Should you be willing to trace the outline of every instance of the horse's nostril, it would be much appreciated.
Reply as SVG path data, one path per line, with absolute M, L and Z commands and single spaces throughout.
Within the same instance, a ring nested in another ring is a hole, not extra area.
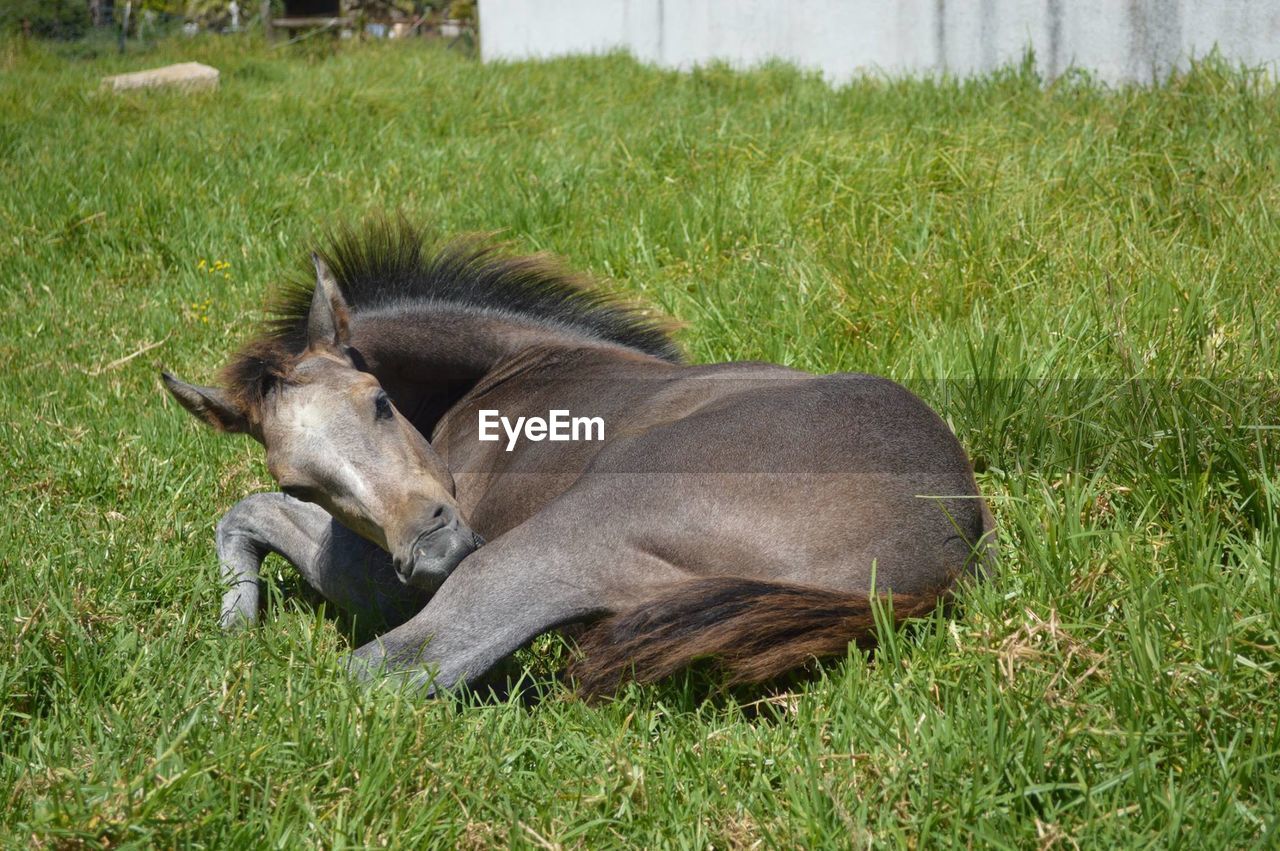
M 432 519 L 439 519 L 444 515 L 445 511 L 445 506 L 440 505 L 437 506 L 432 515 Z

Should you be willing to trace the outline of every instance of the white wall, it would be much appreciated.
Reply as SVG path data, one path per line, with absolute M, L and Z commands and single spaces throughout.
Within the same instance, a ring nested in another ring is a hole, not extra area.
M 625 49 L 641 60 L 684 70 L 717 58 L 745 68 L 777 57 L 821 72 L 835 84 L 862 73 L 917 74 L 945 71 L 965 75 L 1019 62 L 1028 46 L 1034 49 L 1041 70 L 1053 76 L 1070 66 L 1085 67 L 1109 82 L 1150 80 L 1216 47 L 1230 60 L 1255 65 L 1280 63 L 1280 0 L 861 0 L 479 0 L 481 50 L 484 60 L 537 58 Z

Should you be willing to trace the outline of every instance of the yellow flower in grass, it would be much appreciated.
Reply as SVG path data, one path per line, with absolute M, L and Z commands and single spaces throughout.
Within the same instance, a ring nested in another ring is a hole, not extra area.
M 210 323 L 210 317 L 209 315 L 212 304 L 212 299 L 206 299 L 203 301 L 194 301 L 184 306 L 184 314 L 192 321 L 200 322 L 206 324 Z

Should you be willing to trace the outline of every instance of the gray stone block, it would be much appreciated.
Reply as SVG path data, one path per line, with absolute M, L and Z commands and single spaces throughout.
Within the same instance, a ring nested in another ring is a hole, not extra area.
M 103 87 L 117 92 L 143 88 L 164 87 L 175 87 L 190 91 L 217 89 L 220 73 L 217 69 L 197 62 L 186 62 L 143 71 L 105 77 L 102 81 Z

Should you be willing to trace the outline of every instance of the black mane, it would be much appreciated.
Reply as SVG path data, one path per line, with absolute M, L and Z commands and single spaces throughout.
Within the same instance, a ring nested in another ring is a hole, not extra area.
M 590 286 L 588 282 L 559 267 L 546 255 L 512 256 L 479 237 L 455 239 L 434 254 L 427 252 L 422 234 L 403 221 L 376 220 L 360 230 L 344 229 L 330 237 L 328 247 L 318 252 L 330 268 L 353 314 L 391 307 L 430 304 L 510 315 L 554 326 L 571 328 L 601 340 L 616 343 L 673 362 L 681 362 L 681 355 L 662 323 Z M 296 352 L 305 347 L 306 321 L 314 289 L 314 275 L 288 286 L 275 306 L 269 332 Z
M 570 328 L 596 339 L 619 344 L 677 364 L 683 360 L 664 323 L 590 286 L 589 282 L 562 269 L 546 255 L 513 256 L 480 237 L 456 239 L 434 253 L 428 253 L 422 234 L 406 222 L 377 219 L 358 230 L 345 227 L 330 236 L 327 247 L 318 251 L 332 272 L 353 314 L 386 309 L 438 306 L 521 318 L 557 328 Z M 251 407 L 262 400 L 273 379 L 285 373 L 289 361 L 305 349 L 307 320 L 315 284 L 310 262 L 307 275 L 283 286 L 263 333 L 245 345 L 222 372 L 222 380 L 232 394 Z

